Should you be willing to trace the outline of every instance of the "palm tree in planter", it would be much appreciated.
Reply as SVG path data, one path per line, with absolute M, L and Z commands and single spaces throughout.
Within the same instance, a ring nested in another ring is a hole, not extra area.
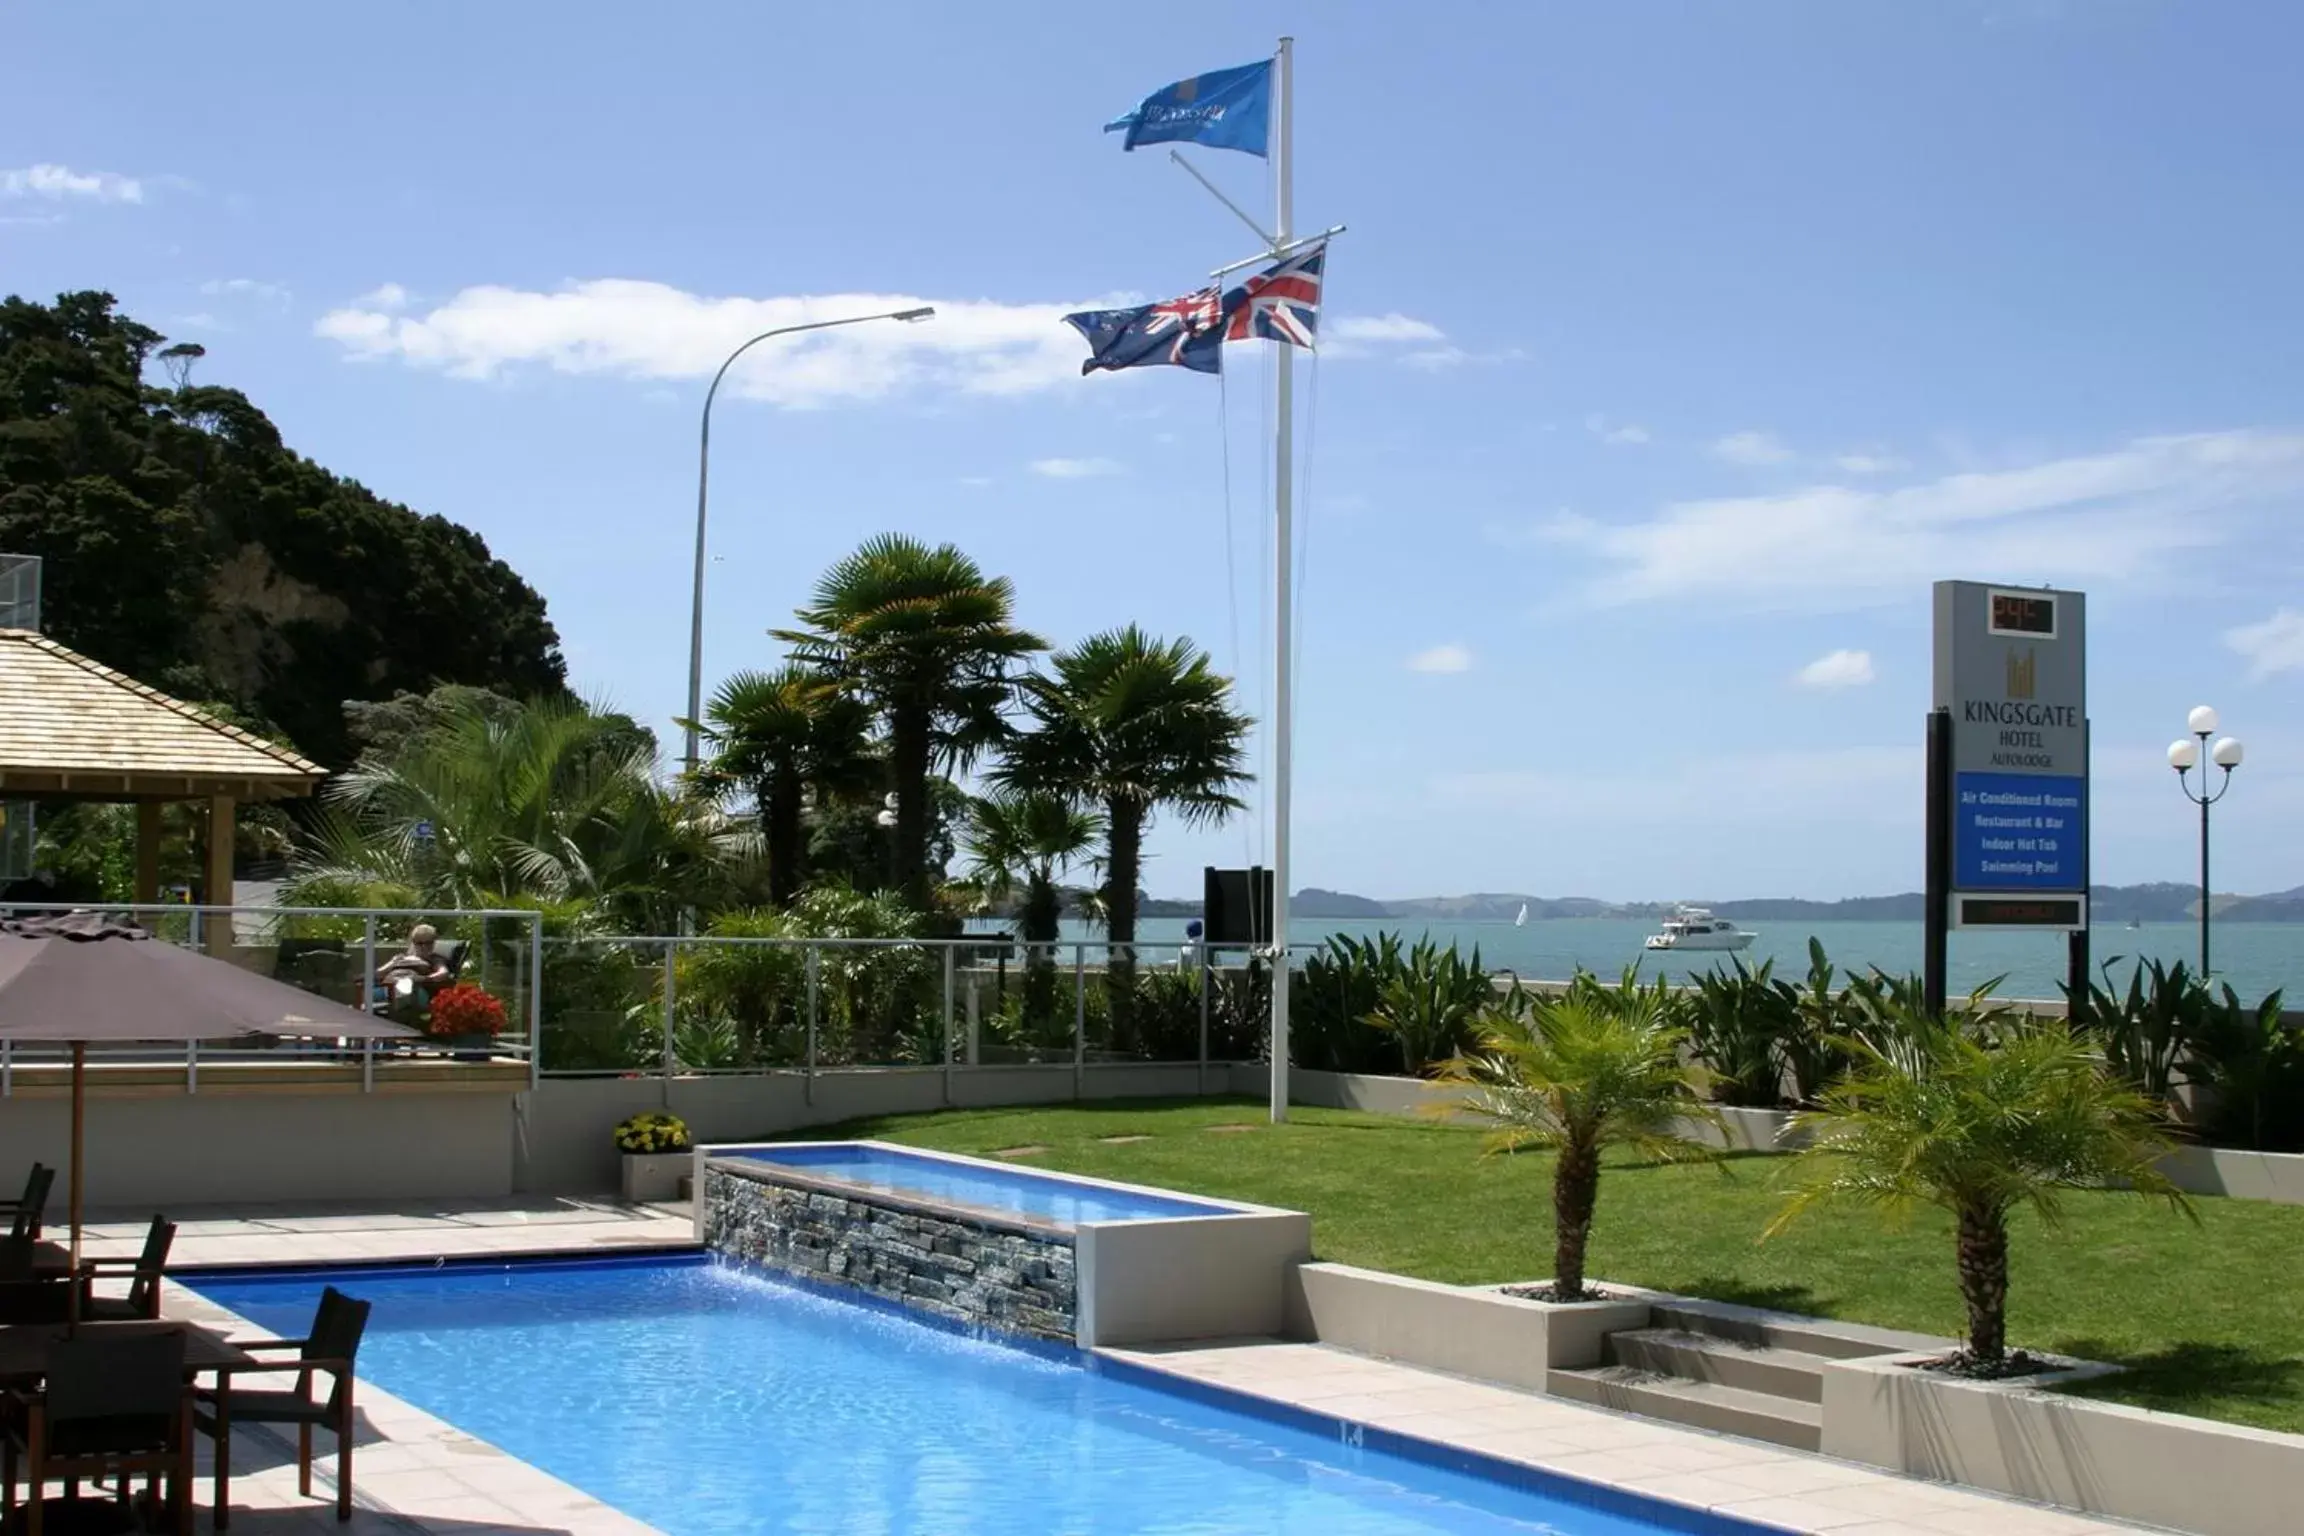
M 873 708 L 884 724 L 892 792 L 897 796 L 891 851 L 891 880 L 915 912 L 927 913 L 932 905 L 927 870 L 929 776 L 937 767 L 960 768 L 1005 734 L 1003 711 L 1014 696 L 1014 665 L 1047 643 L 1013 626 L 1014 588 L 1005 578 L 990 577 L 952 544 L 932 547 L 905 535 L 885 534 L 872 539 L 828 570 L 797 617 L 806 629 L 771 633 L 791 646 L 795 663 L 830 676 Z
M 1244 806 L 1235 791 L 1245 786 L 1249 717 L 1233 708 L 1232 683 L 1189 638 L 1162 640 L 1131 626 L 1090 636 L 1052 659 L 1052 675 L 1026 678 L 1022 692 L 1033 729 L 1012 741 L 993 777 L 1006 788 L 1051 793 L 1102 809 L 1107 845 L 1102 891 L 1110 950 L 1107 972 L 1115 1040 L 1124 1045 L 1130 1040 L 1135 938 L 1143 835 L 1157 812 L 1168 811 L 1189 824 L 1216 824 Z
M 2156 1166 L 2170 1149 L 2163 1109 L 2114 1075 L 2097 1049 L 2062 1023 L 1997 1015 L 1987 1035 L 1956 1014 L 1946 1021 L 1916 1008 L 1901 1011 L 1896 1040 L 1850 1039 L 1855 1065 L 1798 1124 L 1814 1136 L 1799 1158 L 1809 1177 L 1768 1229 L 1771 1236 L 1823 1201 L 1853 1201 L 1901 1214 L 1922 1203 L 1940 1207 L 1953 1217 L 1959 1286 L 1967 1314 L 1967 1344 L 1958 1364 L 1973 1375 L 2005 1375 L 2009 1217 L 2029 1206 L 2051 1230 L 2061 1224 L 2063 1191 L 2124 1184 L 2193 1215 L 2189 1203 Z
M 744 789 L 754 798 L 767 855 L 770 900 L 778 908 L 788 907 L 800 891 L 805 872 L 804 810 L 811 790 L 820 804 L 865 787 L 876 766 L 868 739 L 870 708 L 823 673 L 789 664 L 773 672 L 744 671 L 725 679 L 709 703 L 700 726 L 712 752 L 697 775 L 706 790 Z
M 1088 854 L 1104 831 L 1102 819 L 1055 794 L 1006 790 L 973 802 L 967 840 L 970 879 L 990 898 L 999 901 L 1022 891 L 1018 930 L 1025 949 L 1022 1007 L 1027 1025 L 1043 1025 L 1054 1012 L 1055 974 L 1053 947 L 1059 933 L 1062 899 L 1056 883 L 1059 872 Z
M 1488 1154 L 1545 1148 L 1558 1154 L 1553 1177 L 1555 1255 L 1552 1282 L 1541 1299 L 1570 1302 L 1601 1299 L 1585 1285 L 1586 1255 L 1598 1197 L 1603 1151 L 1620 1146 L 1649 1161 L 1709 1161 L 1716 1151 L 1686 1136 L 1687 1125 L 1718 1119 L 1704 1097 L 1705 1073 L 1687 1059 L 1687 1033 L 1675 1021 L 1671 998 L 1662 988 L 1604 987 L 1587 975 L 1560 997 L 1523 998 L 1488 1015 L 1478 1045 L 1441 1066 L 1437 1081 L 1470 1090 L 1463 1106 L 1496 1122 L 1483 1147 Z

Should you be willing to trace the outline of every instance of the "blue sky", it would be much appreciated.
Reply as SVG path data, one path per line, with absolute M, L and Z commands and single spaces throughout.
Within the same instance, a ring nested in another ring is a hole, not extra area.
M 147 324 L 210 348 L 200 378 L 245 388 L 303 452 L 389 496 L 473 526 L 547 596 L 579 687 L 669 727 L 683 696 L 697 405 L 721 354 L 758 328 L 916 300 L 940 306 L 931 325 L 864 327 L 745 366 L 716 412 L 707 675 L 773 660 L 767 638 L 829 561 L 877 530 L 952 539 L 1017 584 L 1023 621 L 1061 642 L 1128 619 L 1200 639 L 1264 703 L 1263 347 L 1233 347 L 1228 383 L 1171 369 L 1081 380 L 1061 311 L 1123 294 L 1166 298 L 1250 250 L 1239 227 L 1155 150 L 1125 156 L 1099 123 L 1157 85 L 1299 40 L 1299 224 L 1350 223 L 1333 253 L 1305 462 L 1297 881 L 1390 896 L 1490 888 L 1631 898 L 1876 892 L 1917 886 L 1930 579 L 2049 582 L 2090 592 L 2098 878 L 2187 878 L 2195 831 L 2160 756 L 2194 702 L 2214 701 L 2252 754 L 2219 820 L 2219 887 L 2304 884 L 2304 377 L 2295 253 L 2304 242 L 2304 14 L 2283 3 L 1422 4 L 1177 4 L 1154 11 L 1036 5 L 240 5 L 219 16 L 92 1 L 14 17 L 19 72 L 0 106 L 0 286 L 31 295 L 105 286 Z M 1179 895 L 1269 838 L 1256 813 L 1206 836 L 1156 832 L 1147 884 Z M 1204 153 L 1199 163 L 1251 206 L 1267 205 L 1259 161 Z

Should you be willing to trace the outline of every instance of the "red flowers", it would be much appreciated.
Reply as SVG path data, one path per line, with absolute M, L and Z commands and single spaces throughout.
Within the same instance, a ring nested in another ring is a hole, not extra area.
M 477 1035 L 495 1036 L 504 1030 L 508 1018 L 503 1003 L 475 983 L 458 982 L 441 990 L 431 999 L 428 1033 L 441 1038 Z

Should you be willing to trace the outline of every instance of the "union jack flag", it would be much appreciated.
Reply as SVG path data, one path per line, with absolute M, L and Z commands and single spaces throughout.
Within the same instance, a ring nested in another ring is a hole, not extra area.
M 1064 316 L 1090 343 L 1091 355 L 1082 365 L 1082 373 L 1156 365 L 1174 365 L 1209 373 L 1220 371 L 1223 334 L 1223 308 L 1219 289 L 1214 286 L 1160 303 L 1123 309 L 1083 312 Z
M 1325 240 L 1293 254 L 1224 295 L 1225 342 L 1268 338 L 1304 348 L 1314 348 L 1325 251 Z

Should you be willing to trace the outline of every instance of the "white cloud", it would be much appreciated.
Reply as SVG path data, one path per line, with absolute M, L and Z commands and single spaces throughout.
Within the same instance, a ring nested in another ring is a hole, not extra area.
M 1749 466 L 1760 466 L 1784 463 L 1794 457 L 1793 452 L 1773 435 L 1757 431 L 1744 431 L 1722 436 L 1711 445 L 1711 452 L 1717 457 L 1731 463 Z
M 1651 439 L 1649 431 L 1639 424 L 1613 422 L 1603 414 L 1593 413 L 1585 417 L 1585 428 L 1605 443 L 1613 445 L 1635 445 L 1648 443 Z
M 223 332 L 229 331 L 231 327 L 211 313 L 200 311 L 175 317 L 171 323 L 178 328 Z
M 51 200 L 80 199 L 114 203 L 141 203 L 144 199 L 144 185 L 137 179 L 109 172 L 79 172 L 58 164 L 42 163 L 23 168 L 0 170 L 0 197 L 37 197 Z
M 1584 548 L 1602 568 L 1585 595 L 1600 605 L 1704 597 L 1753 608 L 1841 610 L 1916 593 L 1934 575 L 1977 572 L 2010 581 L 2117 582 L 2155 574 L 2178 552 L 2221 542 L 2222 514 L 2304 490 L 2304 429 L 2235 431 L 2137 439 L 2108 452 L 2004 470 L 1962 473 L 1890 490 L 1821 485 L 1777 494 L 1672 503 L 1644 520 L 1610 524 L 1564 516 L 1539 530 L 1549 541 Z
M 1061 479 L 1094 478 L 1124 473 L 1124 466 L 1108 458 L 1058 458 L 1034 459 L 1028 467 L 1032 473 L 1050 478 Z
M 468 288 L 424 313 L 391 313 L 407 296 L 393 285 L 320 317 L 315 331 L 361 359 L 395 359 L 462 378 L 485 379 L 523 366 L 542 366 L 564 374 L 655 380 L 709 378 L 740 340 L 779 327 L 935 304 L 936 316 L 923 324 L 884 322 L 844 326 L 762 344 L 730 370 L 728 390 L 794 408 L 877 399 L 923 389 L 1010 396 L 1075 384 L 1080 378 L 1081 342 L 1061 315 L 1115 299 L 1027 304 L 883 294 L 802 295 L 761 298 L 700 296 L 658 282 L 605 279 L 571 283 L 551 293 L 484 285 Z
M 1470 670 L 1473 664 L 1473 655 L 1466 646 L 1450 643 L 1435 646 L 1412 655 L 1406 662 L 1408 669 L 1422 673 L 1439 674 L 1460 673 Z
M 200 292 L 206 295 L 241 297 L 286 306 L 293 296 L 284 285 L 248 278 L 231 278 L 202 282 Z
M 406 307 L 410 302 L 412 296 L 406 288 L 395 282 L 386 282 L 353 301 L 353 307 L 371 310 L 397 311 Z
M 1445 340 L 1444 333 L 1435 325 L 1395 312 L 1378 316 L 1345 316 L 1323 321 L 1319 333 L 1321 342 L 1370 343 L 1396 343 L 1439 342 Z
M 973 488 L 984 488 L 995 484 L 994 477 L 978 475 L 970 475 L 958 477 L 959 484 Z
M 1832 460 L 1833 465 L 1844 473 L 1859 475 L 1870 475 L 1900 472 L 1910 467 L 1907 461 L 1899 457 L 1883 453 L 1855 452 L 1839 455 Z
M 1832 690 L 1868 685 L 1876 681 L 1871 653 L 1865 650 L 1837 649 L 1822 656 L 1802 667 L 1795 675 L 1794 681 L 1800 686 L 1813 689 Z
M 2259 679 L 2285 671 L 2304 671 L 2304 610 L 2282 607 L 2264 621 L 2227 630 L 2224 637 L 2229 647 L 2250 661 L 2252 679 Z

